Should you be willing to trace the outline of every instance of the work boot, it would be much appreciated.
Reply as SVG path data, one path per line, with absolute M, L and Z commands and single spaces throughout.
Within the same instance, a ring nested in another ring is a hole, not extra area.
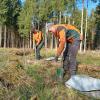
M 38 57 L 41 59 L 44 57 L 40 56 Z
M 42 59 L 42 56 L 39 55 L 35 58 L 38 60 Z
M 36 60 L 40 60 L 40 59 L 39 55 L 37 58 L 36 56 Z
M 66 81 L 70 79 L 70 76 L 69 71 L 64 71 L 63 76 L 64 81 Z

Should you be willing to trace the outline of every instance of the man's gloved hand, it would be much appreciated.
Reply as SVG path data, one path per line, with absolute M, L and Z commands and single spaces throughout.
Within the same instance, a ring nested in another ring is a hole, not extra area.
M 58 56 L 55 56 L 55 60 L 57 63 L 58 59 Z

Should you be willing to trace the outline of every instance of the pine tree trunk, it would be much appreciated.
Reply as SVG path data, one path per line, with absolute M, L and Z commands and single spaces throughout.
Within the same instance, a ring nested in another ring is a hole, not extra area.
M 25 55 L 26 49 L 25 45 L 26 47 L 25 41 L 26 43 L 26 39 L 23 38 L 23 48 L 24 56 L 23 54 L 24 64 L 24 68 L 26 68 L 26 56 Z
M 15 33 L 15 43 L 14 41 L 15 45 L 14 43 L 15 49 L 17 46 L 17 33 Z
M 47 50 L 47 35 L 48 33 L 47 24 L 46 22 L 45 29 L 45 47 Z
M 92 49 L 94 49 L 94 31 L 92 31 Z
M 66 25 L 67 18 L 65 15 L 65 23 Z
M 39 26 L 39 20 L 38 23 L 38 31 L 40 27 Z
M 24 38 L 22 39 L 23 41 L 22 47 L 25 48 L 25 42 Z
M 13 49 L 14 45 L 14 34 L 11 30 L 11 46 Z
M 73 19 L 73 26 L 75 22 Z
M 54 41 L 54 37 L 52 33 L 51 44 L 51 51 L 53 49 Z
M 60 10 L 59 17 L 59 24 L 61 24 L 61 14 L 62 14 Z
M 7 29 L 5 24 L 4 29 L 4 48 L 6 48 L 6 33 Z
M 8 38 L 8 42 L 7 42 L 9 49 L 11 45 L 11 30 L 9 30 Z
M 84 52 L 86 52 L 86 42 L 87 30 L 87 23 L 88 11 L 86 9 L 86 23 L 85 32 L 84 45 Z
M 16 32 L 15 35 L 14 46 L 16 49 Z
M 23 48 L 23 39 L 21 38 L 19 38 L 18 41 L 19 48 Z
M 29 44 L 30 49 L 32 45 L 32 35 L 30 30 L 30 33 Z
M 35 41 L 33 39 L 33 49 L 35 49 Z
M 27 43 L 27 47 L 30 48 L 31 48 L 30 45 L 30 39 L 28 37 Z
M 0 46 L 1 48 L 2 38 L 2 25 L 0 25 Z
M 7 28 L 6 40 L 6 46 L 8 49 L 8 40 L 9 30 Z
M 70 15 L 68 18 L 68 24 L 70 24 Z
M 83 37 L 83 18 L 84 6 L 84 0 L 82 0 L 82 11 L 81 24 L 81 34 Z M 81 40 L 80 47 L 80 52 L 82 52 L 82 48 L 83 44 Z
M 28 48 L 28 40 L 26 39 L 24 39 L 25 43 L 23 44 L 25 44 L 25 48 Z
M 19 35 L 18 34 L 16 38 L 17 44 L 16 42 L 16 47 L 20 48 L 19 41 L 21 42 Z M 20 44 L 21 44 L 21 43 L 20 42 Z
M 31 47 L 29 45 L 29 39 L 27 39 L 26 42 L 27 48 Z
M 59 16 L 57 16 L 57 23 L 59 23 Z

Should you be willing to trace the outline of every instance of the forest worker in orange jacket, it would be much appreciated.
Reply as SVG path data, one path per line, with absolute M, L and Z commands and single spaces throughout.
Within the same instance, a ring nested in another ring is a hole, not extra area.
M 79 48 L 80 42 L 81 39 L 82 41 L 82 37 L 79 30 L 74 26 L 66 24 L 56 24 L 58 25 L 53 25 L 49 28 L 49 32 L 52 32 L 54 35 L 58 40 L 59 41 L 57 51 L 55 58 L 56 62 L 58 59 L 58 58 L 61 54 L 63 51 L 63 67 L 64 71 L 63 76 L 67 73 L 65 72 L 69 70 L 70 76 L 73 75 L 77 74 L 76 73 L 76 56 Z
M 33 33 L 33 41 L 35 41 L 35 42 L 36 55 L 35 56 L 37 60 L 40 60 L 41 58 L 40 54 L 40 50 L 41 50 L 44 44 L 43 33 L 41 31 L 37 30 L 36 29 Z

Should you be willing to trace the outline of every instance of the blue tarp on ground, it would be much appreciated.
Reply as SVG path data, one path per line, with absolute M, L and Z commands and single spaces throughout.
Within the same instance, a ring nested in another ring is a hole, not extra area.
M 94 91 L 100 90 L 100 79 L 93 78 L 86 75 L 75 75 L 73 76 L 66 82 L 65 83 L 66 86 L 71 86 L 71 87 L 80 91 L 92 91 L 96 90 Z

